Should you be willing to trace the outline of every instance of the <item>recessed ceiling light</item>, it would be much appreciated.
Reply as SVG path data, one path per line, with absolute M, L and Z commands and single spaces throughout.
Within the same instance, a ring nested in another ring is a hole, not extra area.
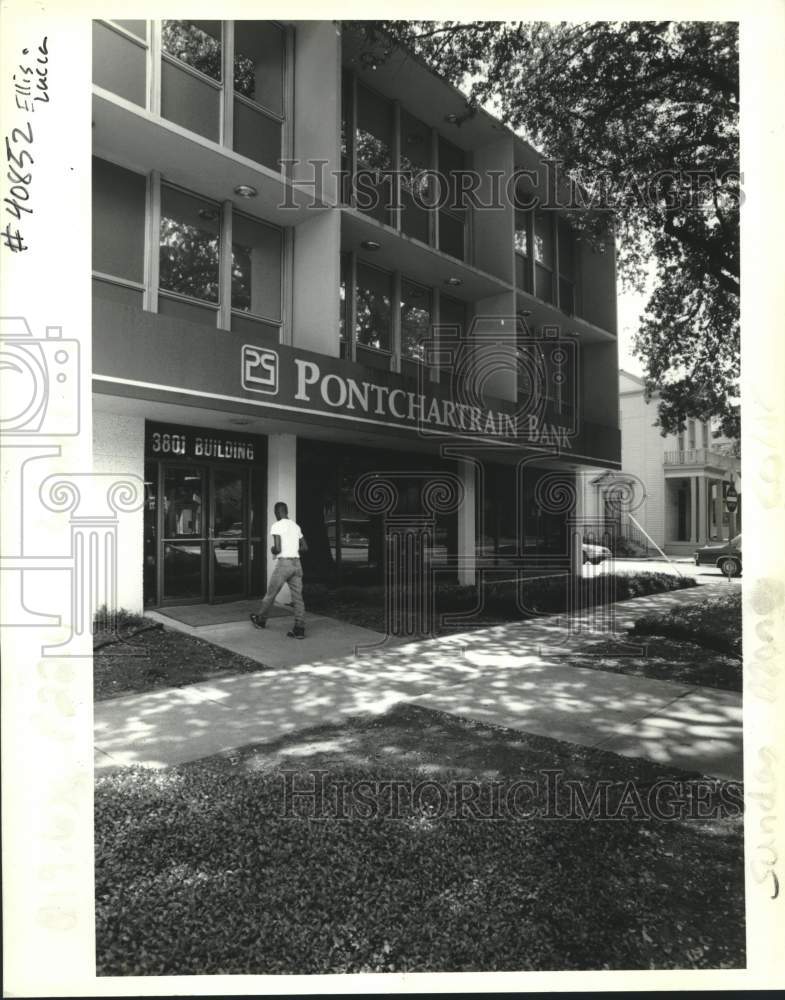
M 258 192 L 257 189 L 250 185 L 240 184 L 234 188 L 234 193 L 240 197 L 249 199 L 257 196 Z
M 457 114 L 453 113 L 446 114 L 444 119 L 447 123 L 452 124 L 458 124 L 459 118 Z
M 532 314 L 531 310 L 520 310 L 518 314 L 520 316 L 524 318 L 529 318 Z
M 365 240 L 361 242 L 361 248 L 370 251 L 377 251 L 381 248 L 381 244 L 379 242 L 371 240 Z
M 462 279 L 455 277 L 450 277 L 446 279 L 444 283 L 452 287 L 457 287 L 462 285 Z

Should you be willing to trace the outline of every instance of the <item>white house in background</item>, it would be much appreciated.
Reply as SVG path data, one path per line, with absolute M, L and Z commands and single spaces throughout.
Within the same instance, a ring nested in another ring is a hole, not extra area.
M 588 516 L 596 518 L 607 526 L 614 520 L 616 533 L 628 539 L 634 548 L 651 547 L 649 538 L 669 555 L 690 555 L 697 546 L 735 534 L 741 522 L 741 492 L 740 459 L 736 454 L 736 441 L 716 435 L 717 424 L 688 419 L 684 433 L 662 435 L 656 421 L 657 397 L 646 403 L 643 379 L 620 369 L 619 376 L 619 401 L 622 442 L 622 472 L 605 472 L 598 475 L 584 474 L 583 508 Z M 732 481 L 740 495 L 738 511 L 732 516 L 724 509 L 723 488 Z M 626 504 L 614 502 L 614 497 L 625 491 L 625 482 L 635 484 L 632 519 L 626 511 Z

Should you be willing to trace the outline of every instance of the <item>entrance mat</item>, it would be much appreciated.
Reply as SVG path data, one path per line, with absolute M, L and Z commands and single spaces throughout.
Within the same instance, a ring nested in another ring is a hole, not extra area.
M 247 621 L 250 614 L 258 612 L 261 599 L 255 599 L 228 603 L 212 604 L 197 604 L 160 608 L 156 609 L 158 613 L 192 627 L 199 627 L 236 622 Z M 276 605 L 270 610 L 269 617 L 284 617 L 293 615 L 291 609 Z

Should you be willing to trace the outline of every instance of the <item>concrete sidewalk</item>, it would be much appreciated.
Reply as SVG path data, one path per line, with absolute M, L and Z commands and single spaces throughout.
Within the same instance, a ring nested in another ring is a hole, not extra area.
M 382 713 L 400 702 L 412 702 L 476 720 L 669 764 L 722 778 L 742 779 L 740 694 L 571 666 L 564 660 L 587 655 L 586 648 L 603 637 L 589 613 L 574 620 L 570 629 L 559 616 L 508 624 L 433 640 L 381 646 L 359 653 L 345 647 L 351 630 L 359 634 L 356 645 L 383 641 L 382 635 L 315 616 L 309 617 L 309 639 L 301 642 L 254 630 L 248 622 L 182 630 L 267 663 L 284 656 L 299 662 L 278 662 L 258 672 L 100 702 L 95 707 L 96 768 L 135 764 L 161 767 L 252 743 L 265 743 L 287 734 L 362 713 Z M 615 629 L 620 632 L 642 614 L 728 592 L 726 581 L 612 605 Z M 341 641 L 345 644 L 342 654 L 330 653 Z

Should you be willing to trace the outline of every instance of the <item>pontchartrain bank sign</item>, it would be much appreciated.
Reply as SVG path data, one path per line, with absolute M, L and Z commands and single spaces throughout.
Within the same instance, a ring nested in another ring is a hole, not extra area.
M 271 348 L 245 344 L 242 349 L 241 386 L 249 396 L 270 406 L 382 425 L 406 427 L 430 436 L 463 436 L 570 449 L 575 435 L 574 429 L 548 419 L 545 406 L 533 407 L 531 412 L 524 406 L 517 412 L 510 401 L 482 399 L 483 405 L 467 391 L 465 401 L 455 398 L 437 383 L 418 384 L 399 375 L 369 368 L 361 369 L 363 375 L 357 376 L 358 366 L 338 359 L 309 355 L 283 347 Z

